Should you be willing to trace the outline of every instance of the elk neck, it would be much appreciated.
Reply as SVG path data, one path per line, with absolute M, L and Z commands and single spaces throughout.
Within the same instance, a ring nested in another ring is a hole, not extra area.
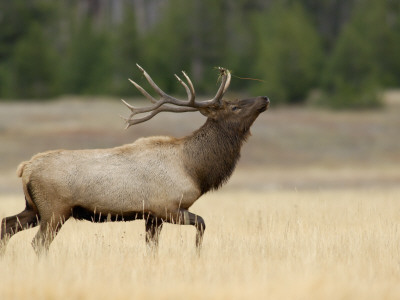
M 243 129 L 243 124 L 228 122 L 221 120 L 215 120 L 208 118 L 205 124 L 191 135 L 184 138 L 184 152 L 183 154 L 185 167 L 188 173 L 198 185 L 203 195 L 210 190 L 217 189 L 228 180 L 232 173 L 240 156 L 240 152 L 242 144 L 246 140 L 250 133 L 248 128 Z

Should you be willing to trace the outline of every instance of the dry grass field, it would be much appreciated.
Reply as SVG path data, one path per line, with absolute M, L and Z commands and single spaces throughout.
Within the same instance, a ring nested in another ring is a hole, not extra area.
M 37 229 L 30 229 L 13 237 L 4 256 L 0 258 L 0 299 L 286 299 L 400 299 L 400 106 L 392 105 L 382 110 L 370 112 L 331 112 L 313 109 L 291 108 L 272 109 L 261 116 L 253 127 L 252 134 L 242 153 L 242 159 L 232 179 L 222 190 L 208 194 L 195 203 L 191 210 L 204 217 L 207 225 L 201 256 L 197 256 L 194 245 L 195 231 L 192 227 L 164 225 L 157 254 L 145 247 L 143 221 L 98 224 L 69 220 L 54 241 L 47 256 L 37 259 L 30 244 Z M 124 131 L 118 115 L 127 113 L 118 102 L 68 99 L 49 103 L 0 104 L 0 218 L 23 210 L 24 200 L 14 171 L 19 162 L 40 151 L 61 148 L 79 148 L 110 147 L 132 141 L 138 137 L 157 134 L 186 135 L 205 121 L 199 114 L 160 115 L 150 122 Z
M 195 228 L 167 225 L 163 228 L 158 255 L 154 255 L 146 246 L 144 240 L 144 225 L 142 221 L 127 223 L 93 224 L 86 222 L 68 221 L 51 247 L 49 255 L 38 260 L 29 244 L 36 230 L 32 229 L 17 235 L 11 240 L 5 256 L 0 262 L 0 299 L 11 299 L 230 299 L 400 299 L 400 214 L 399 189 L 368 191 L 342 190 L 295 192 L 286 191 L 259 193 L 249 191 L 212 193 L 194 205 L 193 210 L 206 217 L 208 227 L 201 256 L 197 257 L 194 246 Z M 10 213 L 21 207 L 14 204 L 16 199 L 11 197 L 2 200 L 2 213 Z

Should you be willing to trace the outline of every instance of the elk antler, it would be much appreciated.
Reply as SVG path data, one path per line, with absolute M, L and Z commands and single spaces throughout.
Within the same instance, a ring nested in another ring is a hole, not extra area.
M 124 118 L 127 124 L 127 128 L 133 125 L 145 122 L 161 112 L 185 112 L 198 111 L 199 109 L 211 107 L 217 107 L 221 105 L 221 100 L 224 94 L 230 85 L 231 75 L 228 69 L 220 67 L 218 68 L 222 77 L 221 84 L 214 98 L 200 102 L 195 102 L 195 91 L 192 82 L 186 73 L 183 70 L 182 73 L 186 80 L 187 84 L 175 74 L 175 76 L 185 89 L 187 93 L 188 98 L 186 101 L 175 98 L 167 94 L 159 88 L 145 70 L 137 64 L 137 66 L 146 78 L 148 82 L 159 95 L 161 99 L 157 100 L 154 98 L 138 84 L 130 79 L 129 80 L 143 95 L 153 103 L 152 106 L 137 108 L 129 104 L 123 100 L 122 101 L 132 112 L 129 118 Z M 141 113 L 146 113 L 149 112 L 149 114 L 141 118 L 133 119 L 134 116 Z

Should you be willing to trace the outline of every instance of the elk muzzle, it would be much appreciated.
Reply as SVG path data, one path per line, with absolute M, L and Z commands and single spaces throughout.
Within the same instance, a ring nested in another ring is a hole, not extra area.
M 265 111 L 269 108 L 270 102 L 269 98 L 266 96 L 260 96 L 256 98 L 257 104 L 258 102 L 259 107 L 258 111 L 261 113 Z

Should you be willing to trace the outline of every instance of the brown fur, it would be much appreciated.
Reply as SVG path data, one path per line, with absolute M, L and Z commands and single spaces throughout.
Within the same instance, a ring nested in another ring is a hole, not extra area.
M 228 124 L 223 124 L 212 119 L 208 119 L 205 125 L 191 136 L 185 139 L 184 154 L 185 165 L 189 173 L 198 185 L 202 194 L 214 189 L 218 189 L 222 184 L 226 182 L 232 173 L 240 156 L 240 149 L 249 132 L 241 134 L 232 126 L 228 131 Z

